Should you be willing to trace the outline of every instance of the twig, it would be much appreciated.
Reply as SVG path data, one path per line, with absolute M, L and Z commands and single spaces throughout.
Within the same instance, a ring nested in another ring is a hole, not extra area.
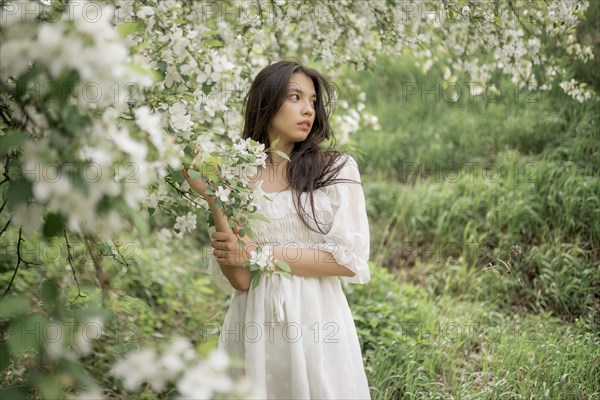
M 111 252 L 111 254 L 114 260 L 119 263 L 126 266 L 129 266 L 129 264 L 126 260 L 126 259 L 122 254 L 119 249 L 117 243 L 116 244 L 113 238 L 112 241 L 112 242 L 115 247 L 117 253 L 115 256 L 115 253 Z M 117 258 L 116 256 L 120 256 L 122 260 L 122 261 Z
M 10 178 L 8 174 L 8 168 L 11 157 L 10 155 L 7 155 L 6 162 L 5 162 L 3 174 L 4 178 L 0 184 L 1 185 L 5 183 L 6 182 L 10 182 Z
M 19 236 L 17 244 L 17 263 L 10 281 L 2 297 L 6 296 L 10 289 L 18 272 L 21 262 L 28 268 L 30 267 L 30 264 L 35 265 L 41 265 L 38 263 L 28 262 L 23 259 L 21 255 L 21 242 L 26 240 L 22 238 L 22 228 L 19 228 Z
M 71 305 L 72 304 L 80 297 L 85 297 L 87 296 L 81 294 L 80 284 L 77 277 L 74 266 L 73 265 L 73 257 L 71 253 L 71 247 L 69 243 L 66 230 L 63 230 L 63 232 L 67 248 L 67 259 L 72 271 L 73 276 L 75 281 L 77 285 L 78 295 L 71 301 Z
M 203 210 L 208 211 L 203 204 L 199 203 L 192 198 L 191 198 L 189 194 L 176 187 L 172 181 L 168 179 L 165 178 L 165 182 L 166 182 L 177 191 L 180 195 L 203 209 Z
M 93 264 L 96 272 L 96 277 L 104 293 L 108 287 L 109 280 L 104 271 L 101 264 L 101 259 L 99 258 L 97 253 L 95 253 L 92 247 L 92 244 L 97 245 L 97 244 L 93 237 L 86 235 L 84 238 L 84 242 L 87 250 L 90 255 Z
M 7 229 L 12 219 L 13 218 L 9 218 L 9 219 L 6 224 L 2 230 L 1 232 L 0 230 L 0 237 L 2 236 Z
M 519 16 L 518 10 L 515 9 L 512 0 L 508 0 L 508 4 L 510 8 L 513 12 L 515 17 L 528 36 L 531 36 L 531 32 L 530 31 L 526 26 L 523 21 L 522 22 Z

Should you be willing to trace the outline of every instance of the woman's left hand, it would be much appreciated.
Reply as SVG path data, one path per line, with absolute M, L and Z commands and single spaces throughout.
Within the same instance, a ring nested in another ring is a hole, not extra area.
M 216 256 L 220 265 L 225 265 L 235 267 L 243 267 L 243 263 L 250 258 L 250 253 L 257 247 L 248 236 L 245 236 L 240 238 L 236 235 L 240 232 L 240 227 L 235 227 L 233 233 L 215 232 L 211 236 L 213 240 L 211 244 L 213 248 L 213 255 Z M 246 245 L 242 246 L 238 243 L 238 238 L 242 240 Z

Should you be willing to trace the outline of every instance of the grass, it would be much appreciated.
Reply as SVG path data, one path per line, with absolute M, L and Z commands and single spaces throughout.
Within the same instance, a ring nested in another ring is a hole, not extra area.
M 360 165 L 367 197 L 375 261 L 415 283 L 422 284 L 434 295 L 459 294 L 477 300 L 486 300 L 505 309 L 524 308 L 534 312 L 547 311 L 569 322 L 583 316 L 592 326 L 600 319 L 600 166 L 600 126 L 596 104 L 578 104 L 557 91 L 529 93 L 510 89 L 509 83 L 500 79 L 498 86 L 512 95 L 492 102 L 489 96 L 476 98 L 464 95 L 456 101 L 436 97 L 430 90 L 444 83 L 440 73 L 433 71 L 422 74 L 407 56 L 401 60 L 382 59 L 373 75 L 366 72 L 349 72 L 353 81 L 359 81 L 367 94 L 367 110 L 380 116 L 381 131 L 363 131 L 355 140 L 365 155 Z M 415 87 L 417 92 L 409 96 L 406 89 Z
M 447 296 L 431 297 L 423 287 L 403 282 L 386 270 L 372 265 L 373 277 L 368 285 L 352 287 L 348 294 L 362 342 L 373 399 L 447 399 L 548 398 L 590 399 L 600 395 L 600 336 L 589 331 L 582 323 L 568 324 L 548 314 L 515 313 L 507 314 L 496 311 L 489 303 Z
M 558 90 L 531 92 L 519 90 L 501 77 L 494 77 L 503 95 L 473 98 L 464 92 L 455 102 L 444 91 L 442 74 L 435 69 L 423 74 L 409 56 L 379 59 L 372 71 L 346 73 L 367 94 L 366 111 L 378 116 L 382 130 L 363 129 L 354 140 L 363 157 L 359 159 L 371 227 L 373 280 L 366 286 L 349 288 L 348 294 L 361 338 L 373 399 L 589 399 L 600 398 L 600 171 L 600 116 L 597 99 L 579 105 Z M 456 84 L 464 89 L 468 78 L 459 76 Z M 578 68 L 579 73 L 593 79 L 597 74 Z

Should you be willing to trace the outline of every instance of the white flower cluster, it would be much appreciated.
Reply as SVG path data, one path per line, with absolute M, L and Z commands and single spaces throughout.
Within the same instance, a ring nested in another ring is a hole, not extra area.
M 576 6 L 569 0 L 555 0 L 550 7 L 515 11 L 505 2 L 495 3 L 494 8 L 484 3 L 470 3 L 459 7 L 451 3 L 346 1 L 340 4 L 328 2 L 296 1 L 292 4 L 284 1 L 266 2 L 259 7 L 245 7 L 243 3 L 215 2 L 209 7 L 203 2 L 160 1 L 150 0 L 143 3 L 129 2 L 123 7 L 129 14 L 119 13 L 126 23 L 139 24 L 126 39 L 134 51 L 162 76 L 149 97 L 150 105 L 163 116 L 165 126 L 172 131 L 179 141 L 195 151 L 197 165 L 215 159 L 217 143 L 236 142 L 239 138 L 242 124 L 241 103 L 255 74 L 270 62 L 281 58 L 283 54 L 295 54 L 300 62 L 309 64 L 316 57 L 334 78 L 340 66 L 353 64 L 359 69 L 374 61 L 378 53 L 398 53 L 406 48 L 423 60 L 419 63 L 425 71 L 439 61 L 448 59 L 452 71 L 466 71 L 472 80 L 482 84 L 471 86 L 471 95 L 478 95 L 495 70 L 502 70 L 520 87 L 536 88 L 549 77 L 543 71 L 549 66 L 560 64 L 560 60 L 546 50 L 546 40 L 541 40 L 548 25 L 564 18 L 568 23 L 561 25 L 571 27 L 580 20 L 579 13 L 587 8 L 586 1 Z M 339 135 L 339 142 L 344 143 L 363 126 L 368 125 L 378 128 L 377 118 L 364 112 L 359 108 L 343 108 L 331 119 Z M 238 198 L 233 186 L 220 182 L 213 190 L 222 202 L 233 208 L 245 202 L 246 198 Z M 244 173 L 230 171 L 235 162 L 220 158 L 219 163 L 220 173 L 227 178 L 237 176 L 243 179 L 251 174 L 252 166 Z M 529 30 L 525 32 L 519 19 L 529 18 Z M 494 56 L 477 58 L 483 52 Z M 581 54 L 589 54 L 591 50 L 582 48 Z M 184 183 L 180 188 L 185 192 L 189 187 Z M 570 46 L 577 52 L 577 42 Z
M 89 316 L 78 323 L 77 329 L 73 332 L 70 325 L 68 327 L 60 321 L 55 321 L 51 319 L 45 327 L 44 332 L 44 349 L 48 359 L 59 363 L 61 359 L 69 360 L 69 362 L 75 362 L 81 357 L 89 356 L 93 352 L 92 342 L 99 339 L 104 335 L 104 328 L 105 320 L 96 316 Z M 90 383 L 87 388 L 76 393 L 74 397 L 80 400 L 92 399 L 95 400 L 104 399 L 104 395 L 103 390 L 94 383 Z M 66 342 L 69 338 L 70 343 Z
M 44 346 L 47 354 L 52 360 L 57 360 L 63 357 L 70 359 L 75 359 L 80 356 L 86 356 L 92 353 L 92 341 L 100 338 L 104 333 L 104 320 L 98 317 L 92 316 L 80 322 L 76 331 L 71 335 L 64 334 L 71 331 L 65 325 L 60 322 L 50 321 L 46 329 L 45 341 Z M 73 351 L 67 345 L 66 340 L 68 337 L 72 340 L 71 346 Z
M 559 84 L 562 89 L 570 96 L 574 99 L 581 103 L 592 98 L 592 92 L 588 89 L 586 89 L 586 85 L 576 81 L 574 78 L 569 81 L 564 81 Z
M 41 207 L 47 206 L 60 213 L 68 213 L 67 222 L 69 229 L 97 231 L 105 235 L 127 226 L 117 211 L 94 218 L 100 203 L 111 211 L 119 201 L 132 208 L 144 203 L 153 207 L 164 201 L 172 190 L 153 195 L 145 188 L 168 174 L 168 168 L 180 168 L 185 149 L 197 150 L 195 163 L 202 164 L 213 157 L 217 143 L 238 141 L 242 125 L 241 103 L 255 74 L 267 64 L 285 54 L 296 54 L 299 61 L 308 65 L 317 57 L 333 78 L 341 66 L 353 64 L 360 69 L 373 62 L 378 52 L 395 54 L 406 49 L 422 59 L 419 64 L 425 71 L 441 60 L 448 60 L 448 69 L 467 72 L 472 80 L 482 84 L 471 86 L 475 95 L 496 69 L 505 73 L 520 87 L 549 89 L 549 82 L 562 81 L 561 88 L 579 102 L 593 97 L 593 89 L 568 81 L 566 71 L 561 66 L 561 53 L 587 62 L 593 58 L 592 48 L 581 44 L 573 33 L 589 1 L 554 0 L 547 6 L 533 4 L 515 13 L 508 2 L 496 2 L 492 8 L 484 2 L 458 6 L 452 3 L 347 1 L 343 2 L 283 1 L 265 2 L 264 7 L 246 7 L 240 2 L 202 2 L 117 0 L 115 14 L 112 9 L 83 1 L 70 2 L 64 14 L 50 22 L 34 22 L 43 9 L 42 2 L 15 1 L 0 10 L 2 41 L 0 48 L 0 82 L 14 82 L 28 71 L 35 75 L 35 84 L 47 88 L 62 78 L 60 90 L 69 90 L 70 104 L 79 108 L 81 115 L 56 106 L 37 89 L 41 102 L 9 100 L 13 120 L 25 128 L 34 144 L 21 144 L 28 154 L 22 160 L 28 167 L 59 174 L 67 173 L 61 166 L 67 154 L 94 167 L 99 177 L 96 182 L 46 177 L 29 178 L 37 204 L 22 204 L 12 208 L 12 224 L 31 232 L 40 228 Z M 332 119 L 343 143 L 364 124 L 378 126 L 376 117 L 366 114 L 360 104 L 356 109 L 348 107 Z M 242 186 L 258 165 L 240 168 L 241 162 L 222 158 L 217 164 L 226 179 L 241 178 Z M 222 182 L 214 188 L 222 202 L 234 207 L 248 203 L 250 195 L 237 196 L 235 187 Z M 56 138 L 56 120 L 68 118 L 92 125 Z M 145 90 L 144 101 L 131 101 L 130 88 Z M 77 88 L 65 87 L 70 72 L 76 74 Z M 82 169 L 76 165 L 74 175 L 81 175 Z M 549 42 L 555 49 L 548 51 Z
M 273 254 L 272 247 L 267 245 L 258 248 L 251 252 L 249 261 L 251 265 L 257 265 L 261 273 L 269 274 L 275 271 Z
M 498 70 L 509 76 L 518 88 L 538 89 L 547 90 L 556 82 L 556 76 L 546 74 L 547 68 L 553 68 L 563 79 L 569 74 L 561 68 L 563 56 L 572 56 L 586 63 L 593 58 L 592 47 L 580 44 L 572 33 L 581 20 L 583 13 L 589 6 L 589 1 L 554 0 L 549 4 L 530 2 L 496 2 L 492 4 L 484 2 L 472 2 L 461 7 L 454 3 L 441 2 L 436 5 L 419 2 L 396 6 L 380 2 L 374 9 L 380 10 L 382 15 L 394 15 L 394 20 L 403 22 L 395 26 L 395 33 L 406 39 L 406 44 L 417 58 L 424 71 L 440 60 L 454 71 L 467 73 L 472 81 L 479 84 L 471 86 L 473 95 L 484 93 L 479 89 L 488 83 L 494 71 Z M 400 45 L 392 39 L 384 42 L 384 52 L 393 47 L 398 53 Z M 582 98 L 573 90 L 572 94 L 578 101 Z M 481 57 L 480 54 L 490 54 L 494 57 Z M 593 95 L 592 89 L 588 88 L 589 93 Z
M 155 393 L 160 393 L 164 391 L 169 383 L 174 382 L 180 398 L 185 399 L 212 399 L 215 394 L 227 395 L 227 398 L 248 398 L 252 396 L 252 388 L 246 379 L 235 381 L 229 375 L 230 360 L 224 352 L 217 349 L 213 350 L 205 359 L 199 359 L 191 343 L 185 338 L 178 337 L 174 339 L 164 351 L 160 352 L 153 348 L 145 348 L 132 352 L 113 366 L 111 373 L 116 377 L 122 380 L 126 390 L 133 392 L 139 390 L 142 384 L 147 382 Z
M 3 8 L 0 20 L 6 33 L 0 51 L 0 81 L 19 77 L 35 63 L 42 65 L 47 69 L 50 79 L 57 79 L 66 71 L 72 70 L 78 72 L 79 82 L 72 94 L 73 98 L 84 108 L 95 107 L 101 108 L 110 106 L 116 103 L 125 105 L 128 93 L 123 84 L 129 84 L 144 88 L 151 86 L 153 80 L 147 75 L 139 74 L 127 66 L 129 59 L 129 52 L 112 25 L 113 13 L 109 7 L 93 7 L 94 12 L 90 14 L 87 0 L 72 2 L 63 15 L 56 17 L 58 21 L 38 24 L 23 23 L 23 16 L 34 17 L 43 10 L 41 5 L 34 1 L 19 1 L 11 4 L 10 10 L 17 10 L 10 13 L 8 7 Z M 69 87 L 58 88 L 67 91 Z
M 267 154 L 264 144 L 258 143 L 250 139 L 240 140 L 232 146 L 220 145 L 207 145 L 206 141 L 196 140 L 196 155 L 190 166 L 206 173 L 216 174 L 216 179 L 212 180 L 214 187 L 214 194 L 224 205 L 233 205 L 248 215 L 257 210 L 259 205 L 254 201 L 264 194 L 261 187 L 263 182 L 258 182 L 253 190 L 248 187 L 249 179 L 257 174 L 258 168 L 266 165 Z
M 192 232 L 196 227 L 196 215 L 189 211 L 186 216 L 180 216 L 176 217 L 176 222 L 174 226 L 174 229 L 178 230 L 177 238 L 182 239 L 185 232 Z
M 18 1 L 0 9 L 2 29 L 2 45 L 0 49 L 0 82 L 14 82 L 26 74 L 30 74 L 27 90 L 20 103 L 9 99 L 13 121 L 24 126 L 26 139 L 21 143 L 20 159 L 22 176 L 31 183 L 34 202 L 17 204 L 12 211 L 11 224 L 30 234 L 40 230 L 45 212 L 54 212 L 65 216 L 67 229 L 76 232 L 86 231 L 106 238 L 128 227 L 117 207 L 110 207 L 101 214 L 97 211 L 101 203 L 110 200 L 135 210 L 147 197 L 146 188 L 148 184 L 167 175 L 167 167 L 180 168 L 182 151 L 172 138 L 166 135 L 158 115 L 152 113 L 149 107 L 130 108 L 130 88 L 143 89 L 152 85 L 152 78 L 140 68 L 133 68 L 129 48 L 125 45 L 112 24 L 114 13 L 110 7 L 84 1 L 71 2 L 62 15 L 54 15 L 51 22 L 34 23 L 33 19 L 50 15 L 40 2 Z M 130 112 L 138 127 L 124 124 L 121 117 Z M 63 80 L 71 73 L 77 73 L 72 82 Z
M 347 110 L 345 114 L 337 114 L 332 117 L 332 124 L 335 128 L 337 142 L 341 144 L 347 143 L 352 135 L 357 133 L 363 127 L 370 127 L 376 131 L 381 129 L 377 116 L 365 111 L 366 92 L 360 92 L 358 95 L 358 103 L 355 108 L 351 108 L 346 100 L 342 100 L 340 103 L 342 109 Z

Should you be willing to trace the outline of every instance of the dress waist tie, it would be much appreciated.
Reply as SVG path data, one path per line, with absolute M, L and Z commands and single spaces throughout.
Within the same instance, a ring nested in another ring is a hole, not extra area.
M 271 284 L 270 296 L 269 303 L 270 301 L 272 312 L 272 317 L 275 322 L 281 322 L 285 320 L 284 310 L 283 306 L 285 301 L 283 293 L 283 283 L 281 274 L 277 272 L 273 272 L 270 277 L 272 285 Z

